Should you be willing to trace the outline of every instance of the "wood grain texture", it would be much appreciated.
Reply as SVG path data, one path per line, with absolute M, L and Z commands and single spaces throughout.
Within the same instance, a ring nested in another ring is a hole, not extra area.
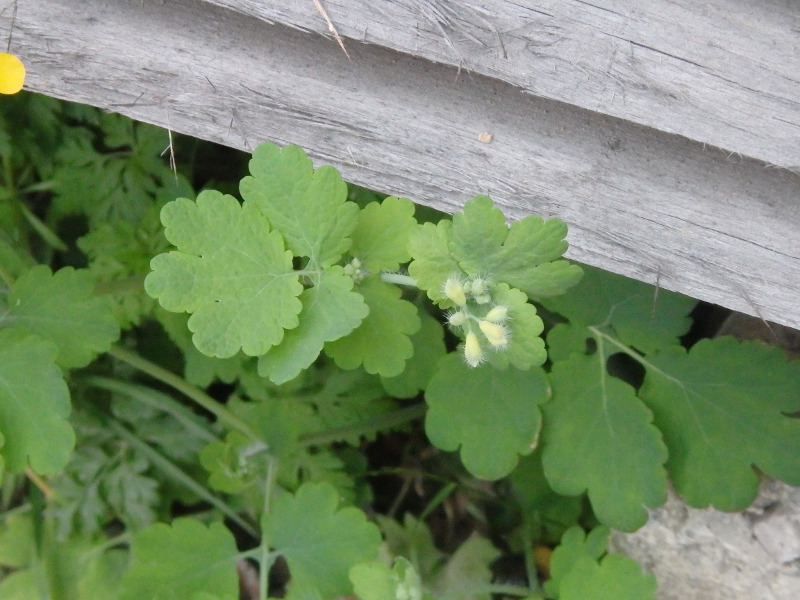
M 345 40 L 354 60 L 348 60 L 333 40 L 195 0 L 27 0 L 19 3 L 13 50 L 27 63 L 29 89 L 99 106 L 202 138 L 248 150 L 264 140 L 299 144 L 321 163 L 333 164 L 351 181 L 453 212 L 477 192 L 490 194 L 512 220 L 532 213 L 563 218 L 570 225 L 569 257 L 800 329 L 800 175 L 662 131 L 528 93 L 513 84 L 418 58 L 374 44 Z M 0 26 L 8 26 L 10 3 L 0 1 Z M 339 27 L 332 2 L 325 5 L 335 25 Z M 478 142 L 480 133 L 492 133 L 491 144 Z
M 602 0 L 325 0 L 324 5 L 338 32 L 346 38 L 376 44 L 511 83 L 536 96 L 557 100 L 668 132 L 800 172 L 800 4 L 795 0 Z M 205 0 L 263 20 L 329 36 L 328 25 L 309 0 Z

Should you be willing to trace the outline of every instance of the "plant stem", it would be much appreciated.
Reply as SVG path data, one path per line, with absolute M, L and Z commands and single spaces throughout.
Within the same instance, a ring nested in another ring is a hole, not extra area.
M 267 600 L 269 573 L 276 557 L 275 555 L 269 552 L 269 542 L 262 528 L 262 536 L 260 545 L 259 572 L 259 600 Z M 277 460 L 274 456 L 269 456 L 267 466 L 266 479 L 264 487 L 264 496 L 262 518 L 270 512 L 270 507 L 277 470 Z
M 412 277 L 398 273 L 387 273 L 385 272 L 380 275 L 382 281 L 395 284 L 418 288 L 419 287 L 416 281 Z
M 319 432 L 305 434 L 300 436 L 298 441 L 301 446 L 308 446 L 323 445 L 341 440 L 348 437 L 368 434 L 398 426 L 412 421 L 423 416 L 428 409 L 424 403 L 415 405 L 400 409 L 353 425 L 329 429 Z
M 180 392 L 204 409 L 211 413 L 220 421 L 241 432 L 253 440 L 266 443 L 242 420 L 223 405 L 212 398 L 199 389 L 193 386 L 180 377 L 130 351 L 118 346 L 112 346 L 107 353 L 112 356 L 145 373 Z
M 55 496 L 53 489 L 37 474 L 29 467 L 25 467 L 25 474 L 31 481 L 42 493 L 45 498 L 49 503 Z

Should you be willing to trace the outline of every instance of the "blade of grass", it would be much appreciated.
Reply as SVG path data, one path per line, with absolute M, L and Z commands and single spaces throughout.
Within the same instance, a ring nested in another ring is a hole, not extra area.
M 223 500 L 212 493 L 204 486 L 197 482 L 171 461 L 159 453 L 117 421 L 109 418 L 106 423 L 109 428 L 131 445 L 148 457 L 152 464 L 166 475 L 182 485 L 199 497 L 215 507 L 249 534 L 257 538 L 259 534 L 253 526 L 243 519 Z

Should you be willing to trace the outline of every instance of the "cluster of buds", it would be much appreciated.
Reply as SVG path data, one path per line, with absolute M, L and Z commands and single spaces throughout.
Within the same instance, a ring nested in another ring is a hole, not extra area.
M 461 328 L 465 335 L 464 358 L 469 366 L 476 367 L 487 358 L 483 350 L 486 343 L 493 351 L 501 351 L 507 348 L 511 334 L 506 324 L 509 319 L 508 307 L 500 304 L 493 305 L 489 284 L 484 278 L 477 278 L 465 281 L 457 276 L 451 276 L 446 281 L 443 288 L 443 294 L 456 306 L 448 315 L 448 324 L 454 328 Z
M 344 273 L 353 279 L 355 283 L 360 283 L 369 273 L 364 267 L 359 258 L 354 258 L 344 266 Z

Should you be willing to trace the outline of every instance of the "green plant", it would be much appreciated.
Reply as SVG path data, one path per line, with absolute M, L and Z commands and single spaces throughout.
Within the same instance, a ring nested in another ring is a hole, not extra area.
M 665 498 L 667 476 L 690 505 L 736 510 L 748 506 L 759 484 L 753 465 L 771 476 L 800 485 L 800 423 L 789 415 L 800 410 L 800 368 L 774 349 L 724 338 L 700 341 L 687 351 L 680 345 L 696 301 L 560 258 L 567 248 L 564 222 L 530 216 L 509 226 L 488 197 L 477 196 L 451 218 L 424 212 L 419 223 L 412 202 L 348 187 L 330 166 L 315 169 L 300 148 L 257 147 L 240 187 L 242 200 L 207 188 L 195 196 L 188 178 L 173 172 L 157 158 L 168 141 L 156 128 L 42 98 L 14 99 L 5 104 L 0 137 L 4 169 L 0 200 L 0 451 L 4 476 L 0 499 L 0 564 L 9 574 L 0 584 L 1 598 L 234 599 L 240 577 L 260 566 L 252 598 L 270 595 L 268 574 L 286 572 L 286 597 L 325 600 L 354 593 L 363 600 L 516 597 L 596 600 L 652 598 L 656 582 L 627 557 L 605 553 L 609 527 L 634 531 Z M 371 466 L 366 454 L 391 436 L 438 448 L 429 464 L 412 452 L 415 468 Z M 476 535 L 445 541 L 426 520 L 439 509 L 461 506 Z M 383 511 L 370 480 L 398 472 L 407 485 Z M 521 556 L 522 578 L 500 576 L 491 567 L 502 552 Z M 556 546 L 544 586 L 533 556 L 535 546 Z M 419 510 L 393 518 L 412 484 L 421 489 Z M 12 116 L 29 122 L 11 130 Z

